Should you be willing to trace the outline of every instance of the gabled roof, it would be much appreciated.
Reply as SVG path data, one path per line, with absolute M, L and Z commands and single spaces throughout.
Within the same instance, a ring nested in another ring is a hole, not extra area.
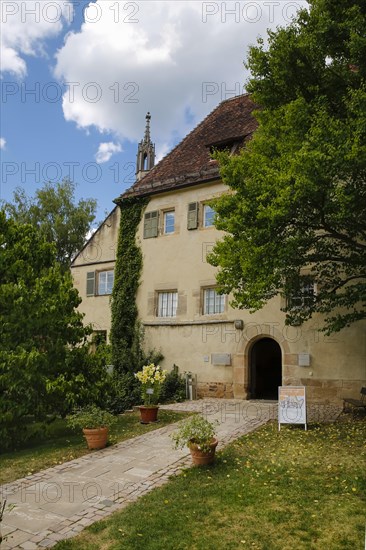
M 211 159 L 211 148 L 226 144 L 231 145 L 242 146 L 250 137 L 258 125 L 252 114 L 253 110 L 257 108 L 247 93 L 222 102 L 168 154 L 140 180 L 124 193 L 115 202 L 128 197 L 137 196 L 146 196 L 160 192 L 168 191 L 214 179 L 220 175 L 217 163 Z
M 102 221 L 98 227 L 85 242 L 81 249 L 80 249 L 72 260 L 70 267 L 72 268 L 75 267 L 79 267 L 76 265 L 74 265 L 78 258 L 82 255 L 84 251 L 89 245 L 98 235 L 102 229 L 103 227 L 107 222 L 109 218 L 115 214 L 117 207 L 116 205 L 107 215 L 103 221 Z

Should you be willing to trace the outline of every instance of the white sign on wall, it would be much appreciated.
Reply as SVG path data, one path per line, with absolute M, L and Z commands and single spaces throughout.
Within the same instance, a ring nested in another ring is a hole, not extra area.
M 300 353 L 298 356 L 298 365 L 307 367 L 310 366 L 310 354 L 308 353 Z
M 307 429 L 306 406 L 306 395 L 304 386 L 279 386 L 278 411 L 278 415 L 279 431 L 281 424 L 305 424 L 305 430 Z

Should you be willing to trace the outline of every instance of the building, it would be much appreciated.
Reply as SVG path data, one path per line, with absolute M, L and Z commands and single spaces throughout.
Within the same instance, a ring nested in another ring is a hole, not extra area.
M 84 322 L 92 325 L 94 332 L 103 339 L 107 340 L 111 325 L 110 299 L 113 287 L 119 225 L 120 219 L 120 208 L 115 207 L 84 246 L 74 259 L 71 265 L 74 286 L 78 289 L 82 302 L 79 308 L 85 315 Z
M 227 148 L 235 155 L 251 136 L 256 127 L 252 112 L 255 106 L 247 94 L 223 102 L 213 111 L 176 147 L 154 167 L 154 151 L 150 140 L 149 115 L 144 139 L 139 146 L 136 183 L 115 201 L 120 208 L 127 197 L 144 197 L 149 200 L 136 234 L 143 257 L 143 271 L 137 297 L 139 316 L 146 330 L 146 345 L 161 349 L 165 357 L 163 367 L 169 369 L 176 363 L 182 371 L 197 373 L 198 395 L 203 396 L 268 399 L 276 398 L 278 385 L 306 385 L 309 399 L 313 401 L 337 401 L 345 395 L 358 395 L 366 380 L 366 356 L 365 323 L 360 322 L 328 338 L 319 330 L 320 322 L 316 317 L 300 326 L 290 327 L 285 325 L 285 315 L 281 310 L 283 299 L 280 295 L 273 299 L 261 310 L 253 314 L 230 308 L 230 297 L 218 295 L 215 286 L 215 268 L 207 262 L 206 257 L 221 234 L 213 225 L 214 213 L 208 202 L 228 190 L 220 179 L 217 162 L 211 159 L 212 148 Z M 73 262 L 74 281 L 84 299 L 80 309 L 86 313 L 86 322 L 93 322 L 96 330 L 108 331 L 110 327 L 108 300 L 112 285 L 119 216 L 117 207 L 109 216 Z

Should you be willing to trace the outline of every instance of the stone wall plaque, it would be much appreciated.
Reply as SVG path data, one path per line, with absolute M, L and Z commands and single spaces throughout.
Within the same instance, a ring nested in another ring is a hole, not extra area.
M 231 364 L 231 354 L 227 353 L 213 353 L 215 354 L 211 354 L 211 361 L 212 365 L 219 366 L 230 366 Z
M 300 366 L 309 367 L 310 365 L 310 354 L 308 353 L 299 353 L 298 356 L 298 365 Z

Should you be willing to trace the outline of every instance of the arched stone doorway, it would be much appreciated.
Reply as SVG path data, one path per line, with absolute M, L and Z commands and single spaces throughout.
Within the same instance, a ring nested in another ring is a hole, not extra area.
M 270 400 L 278 398 L 278 386 L 282 386 L 282 355 L 280 345 L 273 339 L 268 337 L 264 337 L 254 343 L 250 351 L 250 395 L 252 399 L 268 399 Z

